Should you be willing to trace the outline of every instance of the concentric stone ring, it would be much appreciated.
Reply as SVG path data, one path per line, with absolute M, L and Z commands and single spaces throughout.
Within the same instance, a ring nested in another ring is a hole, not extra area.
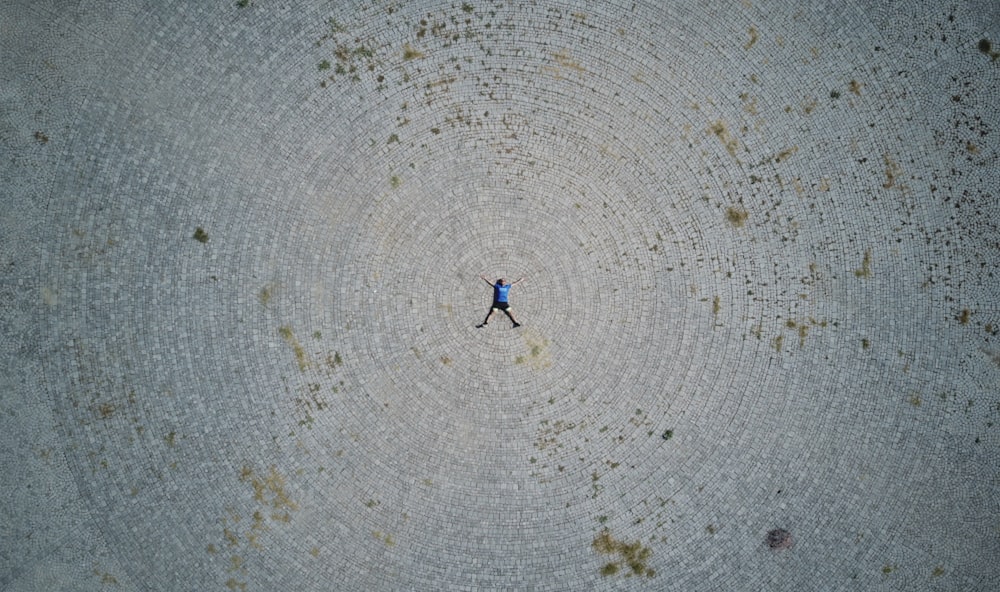
M 1000 382 L 997 165 L 1000 10 L 995 2 L 931 3 L 666 2 L 289 0 L 42 2 L 15 0 L 0 7 L 0 307 L 2 472 L 7 500 L 0 518 L 0 590 L 668 590 L 939 589 L 989 590 L 996 577 L 997 386 Z M 500 315 L 481 328 L 499 277 L 515 281 L 509 300 L 520 326 Z

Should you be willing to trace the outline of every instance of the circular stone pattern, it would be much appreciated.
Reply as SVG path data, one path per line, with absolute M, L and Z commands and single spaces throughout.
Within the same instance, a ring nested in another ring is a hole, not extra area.
M 666 2 L 289 0 L 44 3 L 16 0 L 0 7 L 0 126 L 5 194 L 0 229 L 3 359 L 2 467 L 10 491 L 0 552 L 0 589 L 73 590 L 386 590 L 805 589 L 987 589 L 995 579 L 1000 303 L 997 150 L 997 2 L 904 2 L 907 20 L 876 2 Z M 481 328 L 499 277 L 518 282 L 509 292 L 519 328 L 501 314 Z

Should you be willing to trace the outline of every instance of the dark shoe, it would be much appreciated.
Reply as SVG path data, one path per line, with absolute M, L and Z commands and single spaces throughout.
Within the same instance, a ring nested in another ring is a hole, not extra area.
M 487 323 L 483 323 L 481 324 L 476 326 L 476 328 L 481 328 L 485 327 Z
M 519 323 L 515 322 L 513 324 L 513 328 L 517 328 L 521 326 Z

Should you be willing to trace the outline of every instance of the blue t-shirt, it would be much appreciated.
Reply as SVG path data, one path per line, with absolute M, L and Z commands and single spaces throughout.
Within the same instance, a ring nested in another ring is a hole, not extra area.
M 494 284 L 494 301 L 504 303 L 508 302 L 508 293 L 511 287 L 511 284 L 500 285 L 498 284 Z

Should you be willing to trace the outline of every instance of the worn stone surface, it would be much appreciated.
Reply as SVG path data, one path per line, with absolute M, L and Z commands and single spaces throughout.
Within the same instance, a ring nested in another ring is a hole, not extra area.
M 1000 388 L 1000 203 L 997 199 L 1000 10 L 995 2 L 738 2 L 308 2 L 304 1 L 70 2 L 16 0 L 0 3 L 0 436 L 4 499 L 0 511 L 0 588 L 7 590 L 993 590 L 1000 551 Z M 519 329 L 501 317 L 477 330 L 492 295 L 478 275 L 528 278 L 511 291 Z M 765 542 L 776 528 L 794 533 L 794 544 L 776 554 Z

